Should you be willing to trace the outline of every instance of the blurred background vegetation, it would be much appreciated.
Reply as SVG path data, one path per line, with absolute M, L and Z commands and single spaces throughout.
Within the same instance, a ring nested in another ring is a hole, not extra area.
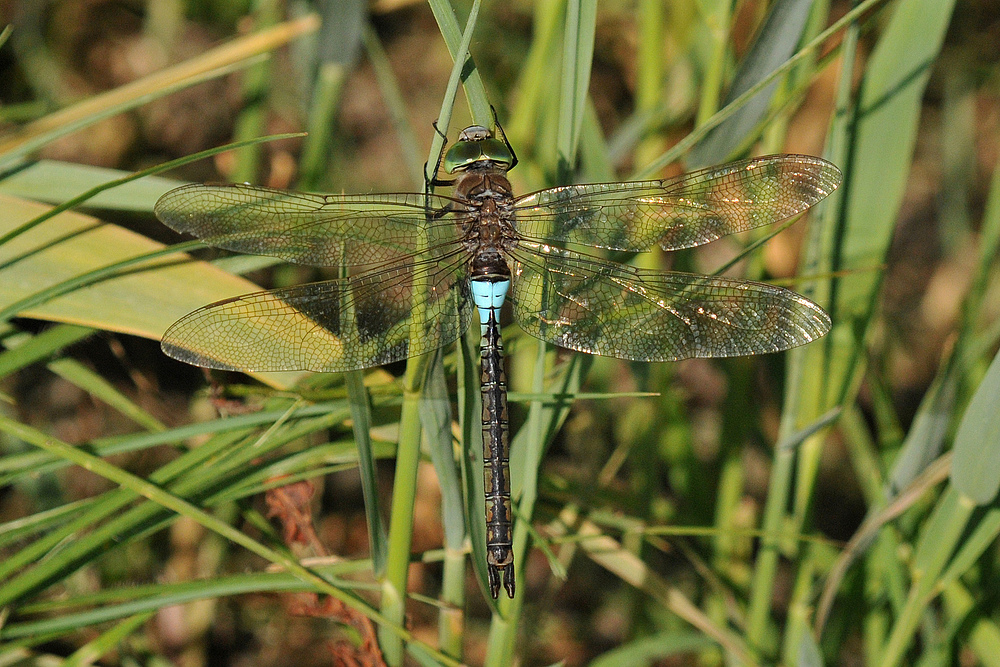
M 68 0 L 0 3 L 6 31 L 0 54 L 0 393 L 0 664 L 325 665 L 329 664 L 1000 665 L 997 487 L 1000 483 L 1000 367 L 990 366 L 999 337 L 996 250 L 1000 232 L 1000 4 L 992 0 L 653 0 L 589 2 L 486 2 L 477 15 L 463 83 L 448 136 L 494 106 L 522 162 L 511 176 L 518 193 L 558 184 L 664 176 L 753 154 L 788 152 L 822 155 L 843 169 L 845 182 L 836 195 L 727 272 L 787 284 L 825 306 L 835 323 L 827 338 L 794 352 L 755 358 L 642 365 L 542 348 L 512 325 L 504 329 L 512 397 L 513 465 L 522 520 L 518 599 L 494 605 L 483 593 L 475 525 L 483 513 L 464 460 L 479 455 L 462 435 L 474 418 L 476 337 L 434 359 L 419 406 L 424 435 L 412 430 L 402 389 L 417 373 L 400 365 L 359 375 L 206 375 L 160 354 L 157 339 L 171 322 L 202 304 L 244 292 L 319 278 L 319 270 L 198 251 L 212 266 L 161 249 L 180 240 L 151 216 L 155 198 L 181 181 L 238 181 L 334 192 L 419 191 L 470 3 L 201 1 Z M 697 251 L 639 258 L 644 266 L 713 272 L 761 236 L 719 241 Z M 231 142 L 309 131 L 173 164 L 168 172 L 129 181 L 128 175 Z M 761 97 L 737 98 L 779 68 Z

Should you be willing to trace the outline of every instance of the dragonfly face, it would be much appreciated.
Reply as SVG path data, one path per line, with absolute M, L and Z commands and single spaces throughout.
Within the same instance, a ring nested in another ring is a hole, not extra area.
M 244 185 L 218 186 L 188 185 L 165 194 L 155 205 L 156 216 L 176 231 L 193 234 L 216 248 L 273 256 L 304 264 L 341 267 L 348 275 L 339 279 L 250 294 L 208 305 L 182 318 L 165 332 L 162 349 L 172 357 L 208 368 L 253 371 L 304 370 L 335 372 L 367 368 L 429 352 L 458 339 L 478 310 L 483 341 L 481 349 L 488 576 L 494 599 L 502 584 L 512 598 L 514 591 L 506 388 L 498 310 L 509 300 L 518 326 L 541 340 L 578 351 L 641 361 L 748 355 L 780 351 L 812 341 L 830 330 L 830 318 L 814 303 L 786 289 L 750 281 L 641 269 L 600 258 L 593 250 L 640 252 L 658 245 L 666 250 L 697 246 L 732 233 L 761 227 L 801 213 L 836 189 L 841 172 L 823 159 L 800 155 L 767 156 L 696 171 L 674 179 L 562 186 L 515 197 L 505 173 L 517 163 L 511 147 L 480 125 L 465 129 L 443 159 L 443 168 L 454 177 L 454 196 L 424 194 L 316 195 Z

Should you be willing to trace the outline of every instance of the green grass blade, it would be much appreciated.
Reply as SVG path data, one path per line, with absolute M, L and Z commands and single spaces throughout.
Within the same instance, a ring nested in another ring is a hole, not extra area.
M 342 97 L 345 82 L 358 58 L 362 42 L 362 34 L 371 27 L 366 25 L 366 4 L 360 0 L 332 0 L 321 4 L 323 20 L 316 44 L 317 69 L 312 88 L 308 122 L 309 133 L 304 143 L 300 160 L 301 187 L 316 190 L 324 183 L 333 144 L 332 133 Z
M 922 526 L 913 559 L 913 580 L 904 606 L 895 620 L 885 648 L 878 663 L 883 667 L 895 667 L 905 662 L 907 649 L 919 627 L 926 609 L 938 591 L 939 577 L 950 559 L 975 508 L 975 503 L 950 486 L 938 501 L 929 519 Z
M 52 361 L 48 365 L 49 370 L 107 404 L 145 429 L 151 431 L 163 431 L 166 427 L 158 420 L 119 391 L 109 382 L 92 370 L 72 359 L 64 358 Z
M 164 193 L 179 185 L 175 180 L 147 175 L 136 181 L 134 174 L 120 170 L 42 159 L 14 172 L 0 180 L 0 193 L 55 205 L 72 200 L 86 203 L 88 207 L 110 209 L 121 211 L 151 212 L 153 203 Z M 109 191 L 108 184 L 119 184 Z M 87 192 L 93 192 L 93 196 L 83 197 Z
M 8 349 L 0 354 L 0 378 L 6 377 L 11 374 L 32 364 L 53 356 L 66 347 L 87 338 L 96 331 L 92 328 L 66 324 L 61 324 L 49 328 L 42 332 L 27 339 L 27 334 L 18 334 L 26 338 L 17 342 L 9 337 L 3 342 Z
M 577 160 L 577 153 L 590 81 L 596 26 L 597 0 L 569 0 L 564 29 L 559 118 L 557 142 L 557 181 L 564 183 L 568 182 Z
M 891 239 L 913 148 L 920 111 L 920 102 L 929 74 L 927 65 L 937 57 L 954 3 L 929 0 L 905 0 L 898 5 L 867 66 L 849 141 L 851 160 L 841 164 L 845 178 L 841 194 L 833 196 L 833 204 L 842 206 L 836 240 L 825 251 L 838 261 L 832 270 L 851 272 L 839 279 L 834 300 L 826 303 L 835 327 L 820 344 L 806 347 L 803 356 L 826 353 L 819 364 L 808 364 L 824 378 L 819 384 L 827 393 L 826 397 L 813 396 L 811 410 L 823 411 L 842 402 L 855 386 L 863 348 L 857 332 L 868 330 L 881 277 L 863 272 L 862 268 L 883 263 Z M 765 645 L 778 556 L 778 540 L 783 522 L 786 492 L 791 489 L 792 460 L 779 452 L 772 472 L 765 522 L 765 548 L 758 557 L 750 600 L 748 636 L 753 645 Z M 799 474 L 796 504 L 802 509 L 811 497 L 818 463 L 818 442 L 802 452 L 812 460 Z M 785 420 L 801 418 L 799 410 L 789 411 L 786 404 Z M 788 394 L 796 400 L 801 400 L 794 388 Z M 785 421 L 782 428 L 791 430 L 792 424 Z M 889 180 L 878 174 L 891 173 Z
M 1000 461 L 1000 421 L 997 417 L 997 406 L 1000 402 L 1000 355 L 996 355 L 989 367 L 984 378 L 972 398 L 958 428 L 955 438 L 951 480 L 957 490 L 980 505 L 989 504 L 995 499 L 1000 488 L 1000 466 L 984 465 L 984 461 Z
M 370 397 L 364 385 L 362 372 L 353 371 L 344 374 L 344 380 L 348 390 L 353 432 L 358 454 L 358 464 L 364 500 L 372 562 L 377 576 L 383 576 L 385 572 L 388 552 L 387 533 L 382 518 L 382 505 L 379 492 L 378 475 L 371 435 L 372 421 Z
M 801 39 L 813 4 L 812 0 L 780 0 L 773 4 L 763 25 L 758 32 L 751 48 L 744 58 L 735 76 L 724 103 L 727 105 L 769 75 L 791 57 Z M 690 153 L 686 162 L 687 168 L 695 168 L 720 163 L 727 160 L 766 114 L 779 83 L 775 80 L 748 101 L 724 122 L 715 127 Z
M 136 615 L 118 623 L 110 629 L 102 633 L 79 648 L 62 663 L 66 667 L 84 667 L 94 664 L 98 658 L 103 657 L 108 653 L 117 650 L 125 639 L 151 619 L 155 613 L 149 611 L 148 613 Z
M 431 0 L 429 4 L 442 36 L 455 63 L 442 106 L 442 114 L 439 118 L 439 129 L 443 132 L 447 132 L 448 126 L 444 118 L 450 119 L 450 113 L 457 88 L 457 81 L 453 84 L 452 79 L 460 79 L 469 105 L 473 120 L 480 125 L 488 126 L 492 120 L 489 101 L 483 81 L 469 53 L 469 47 L 480 7 L 480 0 L 474 0 L 465 29 L 461 29 L 453 8 L 447 0 Z M 432 151 L 432 157 L 436 159 L 437 153 Z
M 482 409 L 480 385 L 481 379 L 477 370 L 480 356 L 478 352 L 479 336 L 474 326 L 457 342 L 459 357 L 457 386 L 462 452 L 460 462 L 466 522 L 471 542 L 472 564 L 485 600 L 492 600 L 489 590 L 485 548 L 486 531 L 483 501 L 485 496 L 482 427 Z
M 206 528 L 283 568 L 317 591 L 331 596 L 378 623 L 382 629 L 396 634 L 400 640 L 420 643 L 405 628 L 392 622 L 367 604 L 340 589 L 320 573 L 302 565 L 288 553 L 270 548 L 237 530 L 179 496 L 169 492 L 152 483 L 137 477 L 81 450 L 35 432 L 7 419 L 0 418 L 0 428 L 58 456 L 64 457 L 120 485 L 127 491 L 147 498 L 163 508 L 194 520 Z M 425 646 L 436 658 L 449 665 L 459 665 L 457 661 Z
M 444 568 L 441 600 L 446 606 L 441 612 L 438 625 L 439 643 L 443 651 L 456 657 L 461 657 L 464 624 L 461 611 L 465 601 L 465 569 L 466 555 L 464 546 L 467 535 L 461 482 L 456 464 L 451 427 L 451 408 L 443 364 L 433 362 L 421 398 L 421 417 L 426 441 L 441 489 L 441 510 L 444 528 Z
M 877 5 L 887 2 L 887 0 L 864 0 L 799 50 L 769 75 L 739 96 L 656 159 L 645 165 L 629 178 L 636 180 L 651 178 L 666 166 L 678 160 L 714 128 L 727 119 L 774 80 L 783 75 L 825 44 L 827 40 L 864 15 Z

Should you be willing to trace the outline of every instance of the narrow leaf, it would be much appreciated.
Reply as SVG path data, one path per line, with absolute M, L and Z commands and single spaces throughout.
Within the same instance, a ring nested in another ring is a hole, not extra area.
M 984 378 L 973 396 L 960 424 L 956 435 L 954 449 L 955 455 L 951 472 L 951 481 L 959 491 L 981 505 L 992 502 L 1000 489 L 1000 467 L 986 463 L 1000 460 L 1000 421 L 997 417 L 997 406 L 1000 401 L 1000 353 L 990 365 Z

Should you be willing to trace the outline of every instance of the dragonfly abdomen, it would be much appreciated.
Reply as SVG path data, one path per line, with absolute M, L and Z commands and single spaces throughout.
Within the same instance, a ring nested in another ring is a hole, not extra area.
M 502 574 L 503 584 L 509 597 L 514 595 L 514 570 L 512 544 L 512 513 L 510 493 L 508 420 L 506 379 L 503 364 L 503 353 L 499 327 L 495 317 L 496 311 L 490 310 L 481 349 L 482 372 L 481 378 L 485 500 L 487 545 L 487 563 L 491 593 L 494 598 L 498 597 Z
M 480 266 L 479 278 L 471 281 L 473 296 L 480 314 L 482 330 L 481 357 L 481 376 L 485 506 L 487 542 L 487 568 L 491 593 L 494 598 L 498 597 L 501 581 L 509 597 L 514 597 L 515 581 L 512 545 L 512 513 L 510 492 L 508 419 L 506 381 L 501 336 L 498 320 L 499 312 L 510 284 L 509 271 L 498 254 L 494 264 L 489 254 L 477 258 L 479 263 L 490 265 L 488 270 Z

